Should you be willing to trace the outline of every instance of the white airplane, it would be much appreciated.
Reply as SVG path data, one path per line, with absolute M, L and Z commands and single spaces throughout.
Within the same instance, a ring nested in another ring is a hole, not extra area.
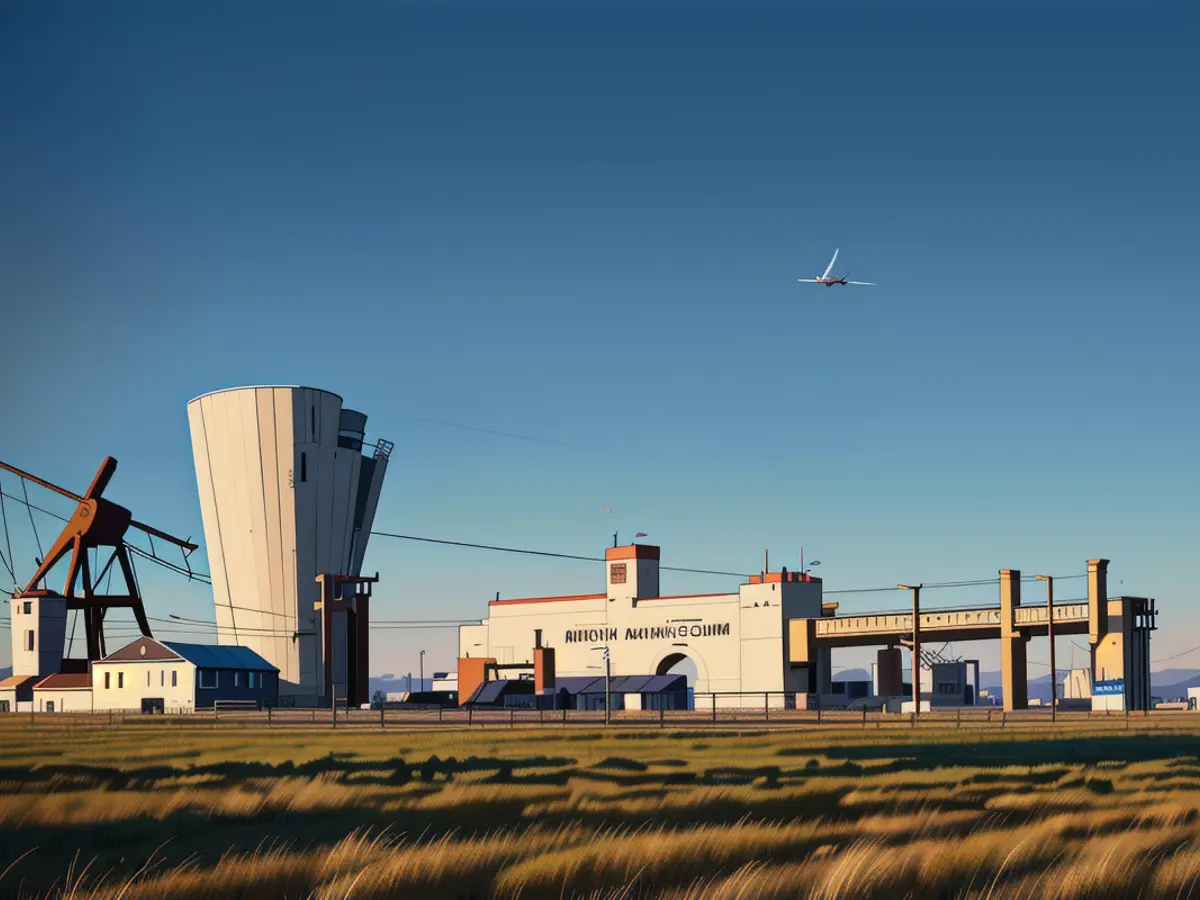
M 811 279 L 797 279 L 799 282 L 821 284 L 830 287 L 834 285 L 867 285 L 874 286 L 874 283 L 847 280 L 848 273 L 839 277 L 829 277 L 840 248 L 835 250 L 833 257 L 823 274 L 819 278 Z

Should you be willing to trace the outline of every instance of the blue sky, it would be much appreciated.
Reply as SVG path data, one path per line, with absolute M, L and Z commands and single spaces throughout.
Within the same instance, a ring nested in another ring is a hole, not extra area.
M 756 571 L 764 550 L 793 565 L 800 546 L 822 560 L 827 589 L 993 576 L 1000 567 L 1078 574 L 1092 555 L 1112 558 L 1114 590 L 1159 598 L 1155 659 L 1200 645 L 1192 569 L 1199 532 L 1194 281 L 1200 143 L 1194 107 L 1200 15 L 1194 3 L 368 3 L 354 5 L 9 3 L 0 10 L 0 324 L 6 355 L 0 405 L 0 458 L 78 489 L 107 453 L 121 460 L 110 494 L 144 520 L 178 533 L 202 535 L 184 406 L 193 395 L 238 384 L 295 383 L 330 388 L 370 415 L 369 431 L 397 443 L 376 526 L 382 530 L 586 554 L 639 529 L 663 546 L 664 564 Z M 366 562 L 385 578 L 378 606 L 392 618 L 483 615 L 487 597 L 595 590 L 600 567 L 376 540 Z M 428 669 L 452 664 L 454 632 L 381 632 L 374 655 L 380 671 L 408 671 L 426 646 Z M 151 613 L 212 617 L 208 589 L 145 572 Z M 838 269 L 878 287 L 827 289 L 795 282 L 819 274 L 838 246 Z M 663 580 L 671 593 L 732 588 L 730 579 L 675 575 Z M 420 422 L 433 419 L 561 441 L 542 444 Z M 988 590 L 936 594 L 939 604 L 988 599 Z M 867 594 L 844 608 L 902 601 Z

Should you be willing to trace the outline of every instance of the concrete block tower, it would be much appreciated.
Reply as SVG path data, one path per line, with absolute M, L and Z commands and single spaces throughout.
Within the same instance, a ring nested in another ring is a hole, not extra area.
M 329 648 L 316 606 L 325 601 L 317 576 L 353 578 L 359 576 L 392 445 L 384 440 L 364 446 L 366 415 L 344 408 L 338 394 L 305 387 L 271 386 L 236 388 L 203 395 L 187 404 L 220 644 L 250 647 L 279 669 L 280 697 L 317 698 L 327 691 L 326 655 L 366 659 L 366 647 Z M 340 588 L 353 595 L 355 582 L 339 581 Z M 338 640 L 363 640 L 351 629 Z

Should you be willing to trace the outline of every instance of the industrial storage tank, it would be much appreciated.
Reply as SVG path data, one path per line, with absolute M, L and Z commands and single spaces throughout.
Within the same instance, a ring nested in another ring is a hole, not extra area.
M 249 647 L 278 668 L 281 697 L 316 699 L 321 692 L 319 675 L 325 662 L 315 604 L 322 597 L 317 574 L 359 576 L 392 445 L 388 441 L 365 442 L 367 415 L 343 407 L 341 397 L 329 391 L 296 386 L 254 386 L 215 391 L 189 401 L 188 411 L 206 545 L 212 579 L 219 644 Z

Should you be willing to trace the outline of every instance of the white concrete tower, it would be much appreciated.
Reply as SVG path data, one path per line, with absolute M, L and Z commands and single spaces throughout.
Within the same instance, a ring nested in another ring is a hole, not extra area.
M 324 663 L 313 606 L 320 598 L 317 574 L 359 576 L 392 444 L 382 440 L 364 450 L 366 415 L 342 408 L 342 398 L 330 392 L 304 387 L 268 386 L 235 388 L 203 395 L 189 402 L 188 412 L 220 644 L 250 647 L 278 668 L 281 696 L 316 697 L 318 672 Z

